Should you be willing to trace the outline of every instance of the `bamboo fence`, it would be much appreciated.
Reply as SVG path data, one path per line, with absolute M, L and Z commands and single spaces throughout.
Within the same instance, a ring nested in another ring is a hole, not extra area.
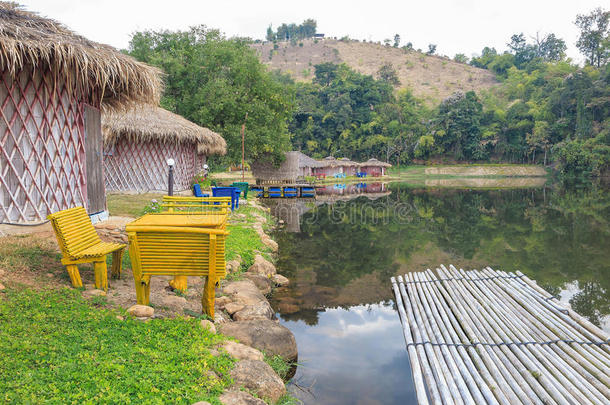
M 429 270 L 391 278 L 397 307 L 402 324 L 417 397 L 419 404 L 610 404 L 610 336 L 606 333 L 564 305 L 521 272 L 509 273 L 490 269 L 466 271 L 441 265 L 435 272 Z

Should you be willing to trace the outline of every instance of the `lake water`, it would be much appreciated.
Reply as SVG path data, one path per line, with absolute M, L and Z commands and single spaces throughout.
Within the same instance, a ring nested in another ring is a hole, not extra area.
M 295 334 L 299 351 L 299 362 L 290 390 L 306 404 L 405 404 L 416 403 L 399 317 L 394 308 L 390 277 L 412 271 L 435 268 L 441 263 L 469 269 L 486 266 L 507 271 L 520 270 L 606 331 L 610 331 L 610 200 L 607 189 L 591 186 L 579 188 L 545 187 L 485 190 L 414 188 L 404 184 L 369 183 L 365 185 L 330 186 L 321 191 L 315 202 L 269 202 L 273 212 L 286 223 L 274 236 L 279 245 L 278 271 L 291 279 L 291 286 L 276 293 L 271 301 L 280 321 Z

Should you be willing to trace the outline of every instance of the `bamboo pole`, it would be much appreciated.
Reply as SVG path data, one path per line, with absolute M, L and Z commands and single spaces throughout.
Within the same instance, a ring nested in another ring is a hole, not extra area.
M 508 295 L 491 280 L 482 280 L 481 283 L 487 285 L 497 298 L 498 305 L 500 306 L 504 314 L 510 314 L 514 316 L 506 317 L 509 321 L 513 323 L 516 330 L 523 332 L 524 336 L 522 337 L 524 340 L 544 342 L 556 339 L 549 330 L 528 312 L 520 306 Z M 610 391 L 597 379 L 589 373 L 577 362 L 569 355 L 576 353 L 571 349 L 569 353 L 557 344 L 550 344 L 548 345 L 541 345 L 541 349 L 552 359 L 559 358 L 567 364 L 561 366 L 561 372 L 565 374 L 570 380 L 576 388 L 580 389 L 586 398 L 594 398 L 601 402 L 605 401 L 606 397 L 610 397 Z M 467 276 L 471 276 L 472 272 L 465 272 Z M 565 346 L 569 349 L 569 346 L 561 342 Z M 530 322 L 529 326 L 525 321 Z
M 497 299 L 493 301 L 487 298 L 494 295 L 483 280 L 474 281 L 473 272 L 467 273 L 461 269 L 456 273 L 473 283 L 464 282 L 465 288 L 472 293 L 475 298 L 487 308 L 491 318 L 503 328 L 506 336 L 514 342 L 521 342 L 532 341 L 531 337 L 526 337 L 524 333 L 530 326 L 522 322 L 520 317 L 507 317 L 505 313 L 511 313 L 512 311 L 506 311 L 507 307 L 503 304 L 502 300 Z M 524 345 L 521 350 L 536 364 L 541 365 L 550 372 L 549 379 L 553 385 L 569 400 L 574 397 L 580 404 L 593 404 L 564 374 L 569 373 L 561 359 L 553 353 L 548 353 L 545 348 L 542 348 L 537 345 Z M 451 267 L 455 272 L 455 267 Z
M 440 282 L 436 284 L 460 324 L 464 329 L 469 341 L 473 344 L 484 361 L 488 369 L 496 379 L 498 386 L 508 398 L 511 403 L 520 403 L 519 399 L 534 398 L 536 397 L 534 393 L 529 386 L 521 376 L 518 370 L 506 355 L 497 348 L 481 344 L 480 337 L 488 341 L 492 340 L 483 329 L 481 332 L 474 316 L 464 307 L 459 299 L 454 299 L 454 295 L 450 283 L 443 278 L 440 274 L 441 278 Z M 429 275 L 435 280 L 437 280 L 433 273 L 429 270 Z
M 449 350 L 457 363 L 461 374 L 470 391 L 473 401 L 477 404 L 487 403 L 490 404 L 499 404 L 490 389 L 485 383 L 471 360 L 465 348 L 461 346 L 449 346 Z M 415 279 L 419 281 L 423 281 L 421 290 L 425 298 L 422 302 L 425 307 L 427 316 L 431 319 L 435 334 L 441 335 L 436 339 L 441 343 L 458 343 L 457 334 L 455 340 L 448 331 L 452 331 L 452 326 L 446 316 L 439 311 L 436 298 L 429 288 L 427 283 L 428 279 L 425 273 L 415 274 Z
M 537 300 L 533 297 L 525 294 L 520 290 L 518 284 L 514 284 L 514 280 L 510 280 L 505 284 L 500 285 L 512 298 L 518 302 L 539 320 L 549 327 L 558 339 L 574 340 L 579 341 L 589 341 L 587 337 L 582 335 L 579 331 L 571 327 L 571 324 L 565 324 L 559 316 L 559 314 L 549 312 L 547 302 Z M 588 360 L 586 366 L 591 373 L 598 375 L 607 376 L 610 371 L 607 364 L 608 359 L 605 352 L 597 347 L 592 345 L 580 345 L 573 343 L 569 343 L 570 347 Z M 487 274 L 494 275 L 502 274 L 488 269 Z
M 406 293 L 404 286 L 402 277 L 398 276 L 399 288 L 402 300 L 405 304 L 406 313 L 408 322 L 408 325 L 411 325 L 411 330 L 413 334 L 413 338 L 416 350 L 417 356 L 422 367 L 422 371 L 429 391 L 432 403 L 436 405 L 443 403 L 441 397 L 440 390 L 437 386 L 431 365 L 428 362 L 425 348 L 421 343 L 422 341 L 414 319 L 412 311 L 408 302 L 408 296 L 405 300 Z
M 419 313 L 416 307 L 412 301 L 412 297 L 408 295 L 404 287 L 404 283 L 400 283 L 399 288 L 403 297 L 403 301 L 409 305 L 407 313 L 413 316 L 410 322 L 416 332 L 416 342 L 424 346 L 424 349 L 432 370 L 443 404 L 454 404 L 452 392 L 444 378 L 448 373 L 447 367 L 437 356 L 435 352 L 435 347 L 431 344 L 427 335 L 425 327 L 419 327 L 424 325 Z
M 409 360 L 411 365 L 412 376 L 418 402 L 421 405 L 428 405 L 429 403 L 427 396 L 422 373 L 422 367 L 419 362 L 415 346 L 413 346 L 413 338 L 409 329 L 407 317 L 401 295 L 395 278 L 393 276 L 391 280 L 396 302 L 397 310 L 398 310 L 402 325 L 403 333 L 407 346 Z
M 446 380 L 449 384 L 450 391 L 456 403 L 474 404 L 474 400 L 467 387 L 457 366 L 452 353 L 447 346 L 443 345 L 434 347 L 437 355 L 447 367 L 444 371 Z M 434 320 L 427 304 L 424 299 L 420 297 L 418 289 L 414 288 L 413 284 L 407 284 L 407 290 L 409 294 L 413 299 L 424 323 L 424 327 L 427 329 L 428 339 L 432 341 L 436 344 L 445 343 L 442 337 L 433 324 Z M 405 275 L 411 283 L 414 281 L 415 273 L 410 273 Z
M 518 346 L 511 345 L 510 348 L 505 345 L 500 345 L 500 350 L 504 352 L 518 368 L 520 373 L 529 385 L 542 400 L 548 402 L 553 401 L 562 405 L 568 405 L 570 403 L 548 377 L 545 369 L 531 360 L 525 352 Z M 479 320 L 482 328 L 486 329 L 492 340 L 490 341 L 497 344 L 511 341 L 499 324 L 493 321 L 487 309 L 471 296 L 466 293 L 461 281 L 455 281 L 453 284 L 458 295 L 457 299 L 463 300 L 471 311 L 479 315 Z M 441 264 L 442 269 L 437 269 L 447 277 L 455 277 Z

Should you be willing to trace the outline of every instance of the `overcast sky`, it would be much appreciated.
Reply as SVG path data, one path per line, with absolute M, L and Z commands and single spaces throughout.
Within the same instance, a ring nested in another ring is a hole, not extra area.
M 148 0 L 16 0 L 28 9 L 60 21 L 76 32 L 92 40 L 112 45 L 118 48 L 126 48 L 133 32 L 148 29 L 183 29 L 200 24 L 219 29 L 229 36 L 236 35 L 264 39 L 267 26 L 271 23 L 275 27 L 282 23 L 299 23 L 310 17 L 318 22 L 318 31 L 330 36 L 381 41 L 398 33 L 403 43 L 412 42 L 415 48 L 427 49 L 429 43 L 437 44 L 437 53 L 452 56 L 460 52 L 470 56 L 479 53 L 484 46 L 493 46 L 500 51 L 505 50 L 511 34 L 523 32 L 528 36 L 552 32 L 567 42 L 567 55 L 579 62 L 583 61 L 575 46 L 578 33 L 573 23 L 577 14 L 589 13 L 594 8 L 607 4 L 601 0 L 444 0 L 409 0 L 395 1 L 379 0 L 359 1 L 307 0 L 301 1 L 285 0 L 279 1 L 227 0 L 214 1 L 178 0 L 169 1 Z

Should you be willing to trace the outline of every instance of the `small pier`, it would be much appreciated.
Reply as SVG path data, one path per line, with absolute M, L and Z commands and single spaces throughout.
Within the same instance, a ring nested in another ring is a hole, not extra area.
M 434 271 L 410 273 L 391 280 L 402 325 L 416 392 L 418 404 L 610 404 L 610 336 L 606 333 L 564 305 L 521 272 L 511 273 L 495 271 L 488 267 L 482 270 L 466 271 L 442 265 Z
M 316 194 L 315 186 L 307 184 L 265 184 L 263 185 L 259 185 L 251 186 L 250 188 L 256 197 L 263 198 L 315 198 Z

